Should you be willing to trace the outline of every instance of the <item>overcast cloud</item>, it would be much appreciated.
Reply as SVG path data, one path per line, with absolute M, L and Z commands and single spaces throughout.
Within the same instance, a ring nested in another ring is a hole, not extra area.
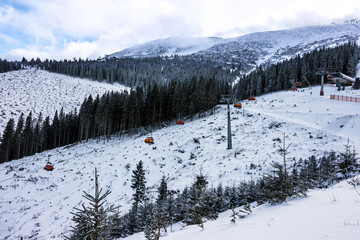
M 137 44 L 156 39 L 175 36 L 190 37 L 202 37 L 215 36 L 225 38 L 239 36 L 251 32 L 284 29 L 309 25 L 328 24 L 332 22 L 341 22 L 345 19 L 355 18 L 360 19 L 360 0 L 344 0 L 340 1 L 326 0 L 252 0 L 248 1 L 232 0 L 213 1 L 209 0 L 0 0 L 0 58 L 12 59 L 31 58 L 51 59 L 98 58 Z

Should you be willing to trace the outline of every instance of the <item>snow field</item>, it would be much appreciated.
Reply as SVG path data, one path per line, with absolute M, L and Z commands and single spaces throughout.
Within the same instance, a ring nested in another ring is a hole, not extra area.
M 155 145 L 144 144 L 145 135 L 115 137 L 107 142 L 93 140 L 59 148 L 0 165 L 0 223 L 0 236 L 7 240 L 20 237 L 42 239 L 63 239 L 63 234 L 69 234 L 73 207 L 78 207 L 86 200 L 81 197 L 84 191 L 92 194 L 94 190 L 94 168 L 98 168 L 100 188 L 113 191 L 107 198 L 109 203 L 121 205 L 120 209 L 123 214 L 130 208 L 132 195 L 131 184 L 132 171 L 141 159 L 144 163 L 149 191 L 156 189 L 163 174 L 167 177 L 169 189 L 182 189 L 193 182 L 195 175 L 202 171 L 208 178 L 210 185 L 216 186 L 221 183 L 225 186 L 231 186 L 240 182 L 255 179 L 268 171 L 272 162 L 281 162 L 282 158 L 278 151 L 283 142 L 283 133 L 286 137 L 286 145 L 291 144 L 288 160 L 306 158 L 312 155 L 320 156 L 329 151 L 343 151 L 348 137 L 351 145 L 359 149 L 360 144 L 359 133 L 360 104 L 329 99 L 329 94 L 337 93 L 336 88 L 328 85 L 325 89 L 325 96 L 319 96 L 319 87 L 296 92 L 286 91 L 264 95 L 253 102 L 243 101 L 244 110 L 231 109 L 233 149 L 227 150 L 227 117 L 225 105 L 218 106 L 215 114 L 191 121 L 187 118 L 184 125 L 173 125 L 154 131 Z M 292 235 L 298 229 L 285 225 L 290 219 L 280 212 L 291 212 L 291 206 L 303 202 L 311 202 L 311 198 L 291 201 L 287 204 L 273 207 L 265 206 L 258 207 L 249 217 L 233 226 L 225 212 L 223 220 L 207 223 L 203 232 L 196 226 L 187 227 L 177 235 L 169 234 L 168 239 L 200 239 L 207 237 L 211 239 L 220 239 L 214 231 L 222 229 L 227 240 L 235 236 L 246 236 L 250 239 L 274 239 L 275 233 L 282 234 L 280 239 L 290 239 L 278 229 Z M 344 217 L 338 217 L 340 229 L 348 239 L 359 233 L 360 229 L 351 225 L 356 223 L 355 211 L 351 210 L 351 215 L 346 215 L 350 225 L 342 225 Z M 304 233 L 320 229 L 317 234 L 332 234 L 336 227 L 317 228 L 313 221 L 310 229 Z M 56 169 L 51 172 L 43 171 L 48 156 Z M 293 239 L 321 239 L 323 235 L 314 237 L 307 235 L 303 238 L 296 233 Z M 359 91 L 350 90 L 338 93 L 359 96 Z M 320 213 L 308 217 L 320 222 L 323 218 L 315 219 Z M 264 216 L 262 221 L 256 220 L 256 215 Z M 299 213 L 304 213 L 304 209 L 294 207 Z M 294 219 L 294 225 L 304 223 L 299 220 Z M 310 195 L 317 195 L 317 191 L 312 191 Z M 247 233 L 243 233 L 243 228 L 248 229 Z M 340 203 L 339 210 L 345 206 Z M 327 193 L 327 202 L 331 201 Z M 316 204 L 310 209 L 317 209 Z M 351 188 L 345 184 L 343 188 Z M 320 206 L 326 205 L 321 201 Z

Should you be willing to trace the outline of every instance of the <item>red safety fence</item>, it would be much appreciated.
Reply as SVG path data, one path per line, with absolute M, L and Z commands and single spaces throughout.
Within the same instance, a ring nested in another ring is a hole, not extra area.
M 345 101 L 354 102 L 359 102 L 360 104 L 360 97 L 345 96 L 337 95 L 330 95 L 330 99 L 337 100 Z

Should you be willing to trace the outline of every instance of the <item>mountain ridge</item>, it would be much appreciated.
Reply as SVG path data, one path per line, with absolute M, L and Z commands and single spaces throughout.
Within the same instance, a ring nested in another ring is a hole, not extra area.
M 186 56 L 218 62 L 222 64 L 233 64 L 243 73 L 250 71 L 255 67 L 265 63 L 273 63 L 294 57 L 299 54 L 301 55 L 312 50 L 324 47 L 333 47 L 351 41 L 360 42 L 360 28 L 352 21 L 348 23 L 303 27 L 291 29 L 261 32 L 252 33 L 237 37 L 225 39 L 221 38 L 177 38 L 173 37 L 169 38 L 155 40 L 131 47 L 115 53 L 106 56 L 106 58 L 121 58 L 128 57 L 132 58 L 155 57 L 171 57 L 175 55 Z

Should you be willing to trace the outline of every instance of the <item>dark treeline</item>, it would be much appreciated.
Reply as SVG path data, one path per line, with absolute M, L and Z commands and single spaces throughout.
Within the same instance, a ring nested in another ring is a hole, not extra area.
M 257 96 L 263 94 L 281 90 L 285 90 L 291 88 L 295 82 L 301 83 L 304 86 L 309 86 L 306 80 L 312 85 L 320 84 L 321 76 L 316 73 L 325 68 L 331 72 L 341 72 L 349 76 L 354 77 L 356 74 L 356 66 L 360 59 L 360 50 L 356 43 L 350 43 L 332 48 L 316 50 L 305 54 L 301 57 L 299 56 L 268 66 L 261 66 L 243 78 L 241 78 L 239 82 L 234 88 L 235 94 L 237 99 L 245 99 L 251 96 Z
M 211 61 L 203 59 L 194 58 L 190 56 L 175 56 L 173 57 L 134 58 L 122 58 L 120 59 L 114 58 L 103 60 L 87 60 L 79 59 L 58 61 L 54 60 L 46 60 L 37 64 L 38 67 L 53 72 L 70 75 L 76 77 L 88 78 L 99 81 L 105 81 L 111 83 L 116 82 L 131 87 L 136 88 L 137 86 L 146 87 L 155 83 L 161 85 L 173 80 L 178 80 L 190 79 L 193 77 L 199 78 L 202 76 L 207 79 L 213 77 L 221 81 L 229 82 L 235 78 L 235 73 L 232 73 L 228 70 L 224 70 L 222 66 Z
M 74 218 L 75 224 L 71 239 L 91 239 L 90 235 L 96 232 L 97 235 L 110 239 L 128 236 L 136 232 L 144 231 L 146 239 L 152 240 L 160 238 L 161 232 L 165 232 L 174 222 L 182 222 L 189 225 L 196 224 L 203 228 L 206 219 L 213 220 L 217 218 L 219 213 L 232 208 L 233 213 L 229 221 L 235 222 L 237 218 L 241 218 L 251 213 L 251 209 L 248 205 L 255 202 L 262 204 L 266 203 L 275 204 L 283 202 L 290 197 L 306 196 L 307 189 L 320 188 L 327 188 L 336 182 L 356 175 L 360 171 L 355 151 L 351 151 L 351 146 L 347 143 L 345 151 L 340 153 L 331 152 L 319 158 L 312 156 L 306 159 L 293 160 L 285 165 L 274 163 L 272 171 L 255 181 L 244 181 L 232 186 L 209 186 L 206 176 L 201 173 L 195 177 L 193 184 L 181 190 L 174 190 L 168 189 L 165 176 L 161 180 L 155 194 L 147 189 L 144 169 L 142 160 L 137 165 L 132 176 L 133 201 L 130 211 L 121 216 L 102 216 L 103 222 L 99 223 L 97 229 L 102 226 L 102 232 L 96 230 L 94 226 L 88 224 L 91 220 L 84 214 L 79 218 Z M 235 208 L 245 206 L 244 210 L 236 211 Z
M 22 114 L 16 124 L 12 118 L 8 122 L 3 133 L 0 148 L 0 163 L 31 155 L 46 150 L 93 138 L 106 140 L 116 133 L 120 134 L 128 130 L 135 132 L 144 127 L 153 128 L 181 117 L 187 117 L 191 118 L 196 114 L 209 110 L 213 111 L 220 98 L 220 93 L 228 91 L 228 85 L 213 78 L 206 79 L 193 77 L 192 79 L 183 81 L 171 81 L 166 85 L 157 86 L 157 84 L 149 85 L 146 90 L 140 87 L 135 90 L 121 92 L 109 92 L 101 96 L 94 97 L 90 96 L 84 100 L 79 110 L 64 114 L 63 110 L 56 112 L 52 120 L 47 116 L 44 120 L 41 114 L 36 120 L 31 113 L 26 117 Z
M 19 70 L 21 67 L 21 63 L 16 61 L 7 61 L 5 58 L 4 60 L 0 59 L 0 73 L 2 73 L 15 70 Z

